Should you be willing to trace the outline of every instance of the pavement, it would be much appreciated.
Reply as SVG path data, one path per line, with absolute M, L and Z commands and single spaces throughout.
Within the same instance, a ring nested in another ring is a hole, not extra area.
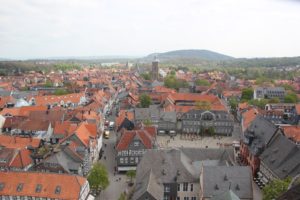
M 233 137 L 224 137 L 226 136 L 221 137 L 215 136 L 217 137 L 195 137 L 197 136 L 187 137 L 179 135 L 178 135 L 172 138 L 167 136 L 157 136 L 157 141 L 159 148 L 177 148 L 181 147 L 202 148 L 219 148 L 227 146 L 225 145 L 231 146 L 233 141 L 237 139 Z
M 262 199 L 263 194 L 262 196 L 262 190 L 256 185 L 254 181 L 252 181 L 253 191 L 253 199 L 256 200 L 262 200 L 263 198 Z
M 126 184 L 127 176 L 124 174 L 114 174 L 114 172 L 116 164 L 116 152 L 114 148 L 114 146 L 116 142 L 116 135 L 115 131 L 110 131 L 110 138 L 108 139 L 103 138 L 103 155 L 100 161 L 100 163 L 104 164 L 105 165 L 108 172 L 110 184 L 109 185 L 105 190 L 100 193 L 101 194 L 94 199 L 99 200 L 116 200 L 120 197 L 121 193 L 127 190 L 128 186 L 127 182 Z M 115 120 L 115 112 L 113 112 L 113 115 L 109 117 L 110 122 Z

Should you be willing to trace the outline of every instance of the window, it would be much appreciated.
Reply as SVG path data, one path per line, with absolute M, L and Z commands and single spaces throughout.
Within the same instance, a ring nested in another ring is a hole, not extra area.
M 61 192 L 61 186 L 56 186 L 55 190 L 55 194 L 60 194 Z
M 176 200 L 180 200 L 180 197 L 177 197 Z
M 180 191 L 180 184 L 177 184 L 177 191 Z
M 125 164 L 129 163 L 128 162 L 128 157 L 125 157 Z
M 4 189 L 5 185 L 4 183 L 0 183 L 0 191 L 2 191 Z
M 187 191 L 188 189 L 188 183 L 183 183 L 183 191 Z
M 164 195 L 164 196 L 163 200 L 169 200 L 169 196 L 168 195 Z
M 189 200 L 189 197 L 184 197 L 184 200 Z
M 191 200 L 196 200 L 196 197 L 191 197 Z
M 135 163 L 138 164 L 139 160 L 139 157 L 136 157 L 135 159 Z
M 134 146 L 137 147 L 139 146 L 139 141 L 134 141 Z
M 193 184 L 191 184 L 190 187 L 190 191 L 193 191 Z
M 35 191 L 36 193 L 40 193 L 42 189 L 42 185 L 41 184 L 37 184 Z
M 130 163 L 133 164 L 134 164 L 135 158 L 134 157 L 130 157 Z
M 17 187 L 17 192 L 21 192 L 23 188 L 23 183 L 19 183 Z
M 166 185 L 164 187 L 164 192 L 170 192 L 170 186 Z
M 120 158 L 120 163 L 123 164 L 124 162 L 124 158 Z

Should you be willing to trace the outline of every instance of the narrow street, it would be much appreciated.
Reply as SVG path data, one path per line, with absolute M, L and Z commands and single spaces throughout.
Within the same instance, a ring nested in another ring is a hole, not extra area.
M 126 190 L 127 186 L 126 180 L 127 178 L 125 174 L 114 174 L 114 172 L 116 164 L 116 152 L 114 148 L 114 146 L 116 142 L 116 135 L 115 131 L 110 131 L 110 135 L 109 139 L 103 139 L 103 146 L 102 148 L 104 152 L 100 161 L 103 165 L 104 164 L 107 170 L 109 175 L 109 179 L 110 183 L 108 187 L 103 191 L 102 191 L 100 195 L 95 198 L 98 200 L 117 200 L 120 196 L 120 194 Z M 115 121 L 115 111 L 114 109 L 112 115 L 107 119 L 110 121 Z

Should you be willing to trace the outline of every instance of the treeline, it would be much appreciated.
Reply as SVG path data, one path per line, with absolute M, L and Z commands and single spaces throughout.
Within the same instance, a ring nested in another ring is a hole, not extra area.
M 17 75 L 31 71 L 42 72 L 57 71 L 61 70 L 62 71 L 72 70 L 81 68 L 79 64 L 75 63 L 70 63 L 56 62 L 58 63 L 51 61 L 53 62 L 44 61 L 46 62 L 40 61 L 1 61 L 0 64 L 0 75 L 4 76 L 7 75 Z
M 256 58 L 248 59 L 244 58 L 232 59 L 220 61 L 211 60 L 207 60 L 196 58 L 178 58 L 164 59 L 160 60 L 161 64 L 170 65 L 180 65 L 188 67 L 194 67 L 213 68 L 234 67 L 236 68 L 241 67 L 272 67 L 270 68 L 275 67 L 279 68 L 284 67 L 290 67 L 299 65 L 300 67 L 300 57 L 281 57 L 277 58 Z

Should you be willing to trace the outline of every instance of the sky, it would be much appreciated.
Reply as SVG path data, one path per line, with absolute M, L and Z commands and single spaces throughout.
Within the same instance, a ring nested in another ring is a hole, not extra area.
M 300 0 L 156 0 L 0 0 L 0 58 L 20 59 L 79 56 L 144 56 L 151 53 L 182 49 L 205 49 L 236 57 L 269 57 L 300 56 Z

